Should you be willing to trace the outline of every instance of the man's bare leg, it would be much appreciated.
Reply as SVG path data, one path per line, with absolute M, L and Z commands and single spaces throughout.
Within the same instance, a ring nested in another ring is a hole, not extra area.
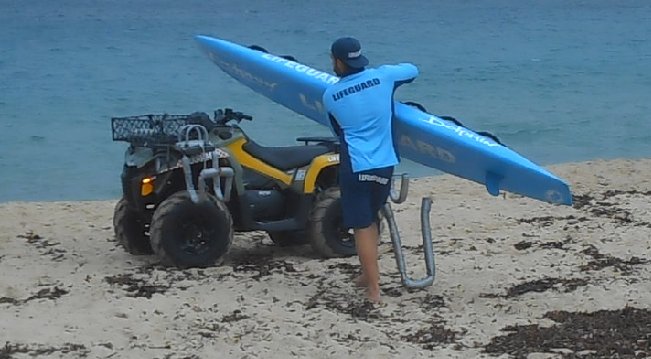
M 355 283 L 363 284 L 367 287 L 366 291 L 367 297 L 371 302 L 380 303 L 379 272 L 379 267 L 377 258 L 378 254 L 378 231 L 377 224 L 373 223 L 368 227 L 354 230 L 355 242 L 361 266 L 362 273 Z
M 367 281 L 366 277 L 362 271 L 359 276 L 358 275 L 354 281 L 354 284 L 358 287 L 366 287 L 367 285 Z

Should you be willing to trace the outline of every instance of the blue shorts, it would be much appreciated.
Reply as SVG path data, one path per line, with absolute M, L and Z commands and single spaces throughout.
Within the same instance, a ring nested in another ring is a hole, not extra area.
M 368 227 L 373 223 L 377 223 L 379 211 L 387 201 L 390 193 L 393 171 L 393 166 L 354 173 L 345 165 L 340 168 L 340 174 L 339 183 L 341 191 L 341 202 L 343 214 L 343 223 L 346 228 L 351 228 L 355 229 Z

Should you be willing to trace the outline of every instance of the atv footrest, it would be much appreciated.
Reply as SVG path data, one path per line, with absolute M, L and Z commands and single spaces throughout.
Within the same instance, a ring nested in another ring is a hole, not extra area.
M 304 228 L 304 223 L 293 218 L 276 221 L 268 222 L 255 222 L 255 226 L 257 230 L 261 230 L 271 232 L 292 231 L 299 230 Z

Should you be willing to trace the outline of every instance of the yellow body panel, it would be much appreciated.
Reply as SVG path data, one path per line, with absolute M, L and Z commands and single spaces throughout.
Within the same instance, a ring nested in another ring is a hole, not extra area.
M 304 182 L 304 193 L 313 193 L 315 189 L 316 183 L 318 176 L 324 168 L 337 165 L 339 164 L 339 154 L 326 154 L 314 158 L 306 174 Z

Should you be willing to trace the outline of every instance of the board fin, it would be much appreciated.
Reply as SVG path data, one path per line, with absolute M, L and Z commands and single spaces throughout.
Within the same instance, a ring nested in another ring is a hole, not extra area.
M 499 187 L 500 182 L 503 178 L 503 176 L 496 174 L 493 172 L 488 171 L 486 174 L 486 178 L 485 182 L 487 190 L 491 195 L 495 196 L 499 195 L 500 188 Z

